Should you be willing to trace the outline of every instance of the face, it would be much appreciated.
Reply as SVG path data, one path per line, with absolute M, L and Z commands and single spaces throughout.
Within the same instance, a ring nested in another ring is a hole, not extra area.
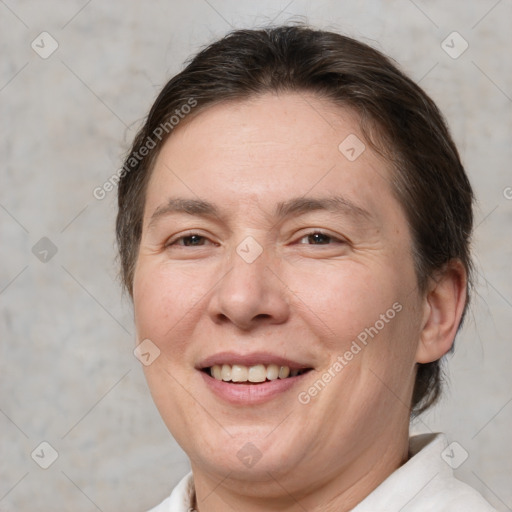
M 237 480 L 240 485 L 268 480 L 271 473 L 287 490 L 302 489 L 347 470 L 364 471 L 365 462 L 374 464 L 394 439 L 406 436 L 422 307 L 412 257 L 412 244 L 406 218 L 392 191 L 388 165 L 363 141 L 356 114 L 312 95 L 282 94 L 213 106 L 177 128 L 162 148 L 148 185 L 142 235 L 134 279 L 133 294 L 138 342 L 149 339 L 161 353 L 145 370 L 151 392 L 165 423 L 191 459 L 193 471 Z

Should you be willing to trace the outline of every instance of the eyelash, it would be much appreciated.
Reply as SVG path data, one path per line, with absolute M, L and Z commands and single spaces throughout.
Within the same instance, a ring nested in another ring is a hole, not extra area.
M 165 248 L 177 245 L 183 247 L 194 247 L 192 244 L 188 246 L 183 244 L 179 244 L 178 242 L 183 241 L 188 238 L 191 238 L 196 236 L 204 240 L 208 238 L 196 232 L 192 232 L 181 236 L 170 242 L 166 243 Z M 299 241 L 315 235 L 320 235 L 328 238 L 331 242 L 335 242 L 343 244 L 347 241 L 337 238 L 326 233 L 321 230 L 314 230 L 307 233 L 300 237 L 298 243 L 302 243 Z M 329 244 L 319 243 L 321 244 L 307 244 L 310 245 L 333 245 Z M 199 247 L 205 246 L 203 244 L 194 246 Z

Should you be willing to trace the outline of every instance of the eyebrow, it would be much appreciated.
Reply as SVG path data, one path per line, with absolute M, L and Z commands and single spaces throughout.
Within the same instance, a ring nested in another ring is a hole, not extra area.
M 370 212 L 346 198 L 342 196 L 333 196 L 314 198 L 307 198 L 305 197 L 295 198 L 285 202 L 278 203 L 276 210 L 276 216 L 281 219 L 289 217 L 293 215 L 301 215 L 313 211 L 328 211 L 334 213 L 341 213 L 356 217 L 362 218 L 369 221 L 372 217 Z
M 338 195 L 339 196 L 333 196 L 313 198 L 300 197 L 291 199 L 277 204 L 274 215 L 277 219 L 282 220 L 294 216 L 304 215 L 313 211 L 328 211 L 332 213 L 340 213 L 364 220 L 371 220 L 373 217 L 370 212 L 346 198 Z M 149 222 L 148 227 L 152 227 L 160 218 L 173 214 L 187 214 L 193 216 L 222 219 L 222 215 L 220 211 L 213 203 L 199 199 L 171 198 L 164 204 L 159 206 L 152 215 Z
M 217 207 L 211 203 L 207 201 L 195 199 L 175 198 L 170 198 L 166 203 L 157 207 L 152 215 L 148 224 L 148 228 L 152 227 L 160 218 L 173 214 L 187 214 L 192 216 L 209 217 L 220 217 L 220 213 Z

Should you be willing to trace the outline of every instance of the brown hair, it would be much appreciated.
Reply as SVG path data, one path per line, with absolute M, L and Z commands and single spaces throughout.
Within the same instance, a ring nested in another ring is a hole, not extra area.
M 121 173 L 118 191 L 118 212 L 116 230 L 121 263 L 121 274 L 124 286 L 132 294 L 133 276 L 141 237 L 146 188 L 153 164 L 160 148 L 186 110 L 184 104 L 193 106 L 192 117 L 216 103 L 244 99 L 270 92 L 313 92 L 339 105 L 351 108 L 359 114 L 362 131 L 368 143 L 392 163 L 394 170 L 392 178 L 393 189 L 406 214 L 413 240 L 413 250 L 419 289 L 424 293 L 429 277 L 453 259 L 460 259 L 468 274 L 468 293 L 471 274 L 471 262 L 469 244 L 473 221 L 473 193 L 456 148 L 441 114 L 434 103 L 423 90 L 407 77 L 383 54 L 363 43 L 342 35 L 301 26 L 282 26 L 258 30 L 238 30 L 211 44 L 194 57 L 184 70 L 169 80 L 154 103 L 144 125 L 137 135 Z M 413 412 L 418 414 L 432 405 L 440 395 L 441 387 L 440 361 L 418 365 L 412 404 Z

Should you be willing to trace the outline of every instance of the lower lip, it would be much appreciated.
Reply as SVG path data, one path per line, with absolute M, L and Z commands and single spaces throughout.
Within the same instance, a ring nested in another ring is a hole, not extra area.
M 203 371 L 200 371 L 203 379 L 208 388 L 216 395 L 230 403 L 238 405 L 254 405 L 267 402 L 282 394 L 301 382 L 308 372 L 302 374 L 294 377 L 289 377 L 285 379 L 277 379 L 256 384 L 235 383 L 218 380 L 212 377 Z

